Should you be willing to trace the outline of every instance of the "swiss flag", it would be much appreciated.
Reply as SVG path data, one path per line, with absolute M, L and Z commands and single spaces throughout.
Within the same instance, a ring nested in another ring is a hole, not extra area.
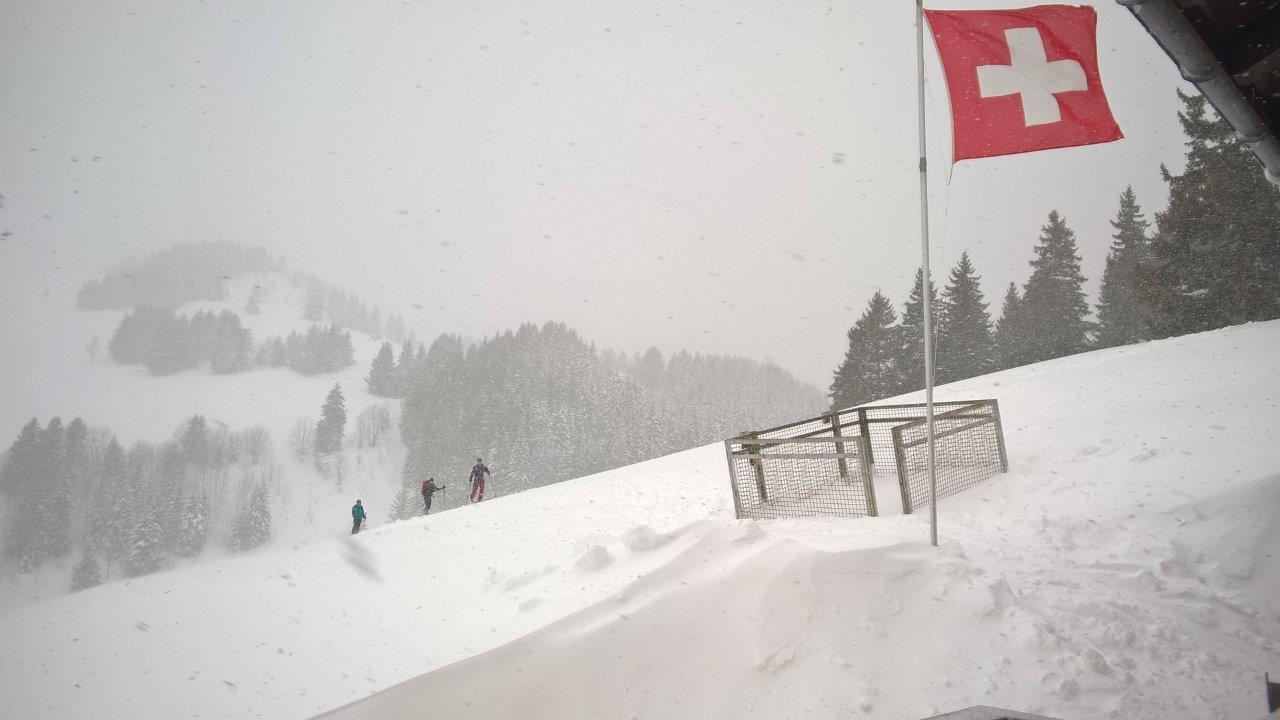
M 1096 45 L 1096 13 L 1091 6 L 1046 5 L 1020 9 L 979 11 L 925 11 L 943 66 L 952 105 L 955 161 L 1112 141 L 1124 137 L 1111 114 L 1099 75 Z

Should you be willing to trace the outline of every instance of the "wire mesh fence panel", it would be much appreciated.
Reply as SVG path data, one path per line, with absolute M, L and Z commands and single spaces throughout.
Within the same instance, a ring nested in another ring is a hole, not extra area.
M 970 488 L 1007 469 L 997 404 L 993 401 L 978 401 L 935 415 L 935 473 L 938 498 L 946 497 Z M 923 420 L 896 427 L 894 434 L 898 439 L 899 473 L 905 512 L 929 506 L 929 492 L 927 428 Z
M 872 476 L 892 472 L 899 478 L 903 508 L 906 513 L 928 502 L 927 442 L 924 404 L 853 407 L 726 440 L 726 453 L 738 517 L 768 518 L 825 515 L 856 517 L 878 514 Z M 954 494 L 1007 468 L 997 402 L 993 400 L 935 402 L 935 449 L 939 496 Z
M 785 517 L 826 516 L 858 517 L 875 514 L 874 488 L 861 460 L 862 450 L 859 438 L 845 438 L 830 435 L 829 425 L 825 435 L 796 438 L 736 438 L 726 442 L 726 451 L 731 473 L 737 516 L 764 519 Z
M 888 468 L 896 472 L 897 466 L 893 429 L 926 418 L 926 408 L 924 404 L 909 404 L 859 407 L 855 409 L 864 419 L 862 423 L 870 437 L 872 461 L 877 469 Z M 935 402 L 935 416 L 942 413 L 967 406 L 972 402 L 949 402 Z

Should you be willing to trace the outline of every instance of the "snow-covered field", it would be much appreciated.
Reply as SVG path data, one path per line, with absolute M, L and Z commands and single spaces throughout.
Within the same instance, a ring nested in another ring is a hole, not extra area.
M 52 289 L 42 305 L 21 297 L 30 304 L 14 308 L 5 321 L 11 338 L 0 351 L 0 376 L 22 380 L 0 387 L 0 436 L 7 444 L 33 415 L 45 422 L 50 416 L 83 417 L 88 423 L 110 427 L 125 445 L 137 440 L 158 441 L 169 438 L 179 423 L 198 412 L 238 430 L 260 423 L 272 429 L 276 445 L 284 445 L 283 433 L 298 416 L 316 417 L 326 392 L 336 381 L 342 385 L 352 417 L 367 404 L 381 400 L 366 394 L 364 378 L 381 341 L 352 331 L 356 363 L 339 372 L 306 377 L 285 368 L 263 369 L 228 375 L 214 375 L 206 366 L 165 376 L 152 376 L 143 366 L 122 366 L 109 359 L 106 347 L 124 312 L 111 310 L 84 312 L 74 309 L 74 287 Z M 304 333 L 311 323 L 303 319 L 304 291 L 291 287 L 282 273 L 254 273 L 235 277 L 227 282 L 229 298 L 225 301 L 185 303 L 175 311 L 189 316 L 200 310 L 236 312 L 253 334 L 255 346 L 273 336 L 287 336 L 293 329 Z M 242 311 L 255 283 L 266 289 L 261 315 L 247 315 Z M 93 363 L 86 349 L 94 335 L 98 337 L 100 348 Z
M 121 582 L 7 611 L 0 618 L 0 692 L 5 716 L 28 718 L 246 717 L 301 718 L 329 710 L 336 718 L 685 718 L 722 717 L 914 718 L 977 704 L 1012 707 L 1064 718 L 1250 718 L 1262 715 L 1261 673 L 1280 669 L 1280 415 L 1280 321 L 1075 356 L 943 387 L 938 398 L 997 397 L 1004 417 L 1012 471 L 940 504 L 942 548 L 928 547 L 927 514 L 861 519 L 751 522 L 733 520 L 722 449 L 711 446 L 422 519 L 380 526 L 354 539 L 342 536 Z
M 351 430 L 356 416 L 368 406 L 384 402 L 396 416 L 399 402 L 369 395 L 364 378 L 382 341 L 352 330 L 356 364 L 337 372 L 306 376 L 285 368 L 268 368 L 227 375 L 212 375 L 207 365 L 167 376 L 153 376 L 142 366 L 123 366 L 109 359 L 106 347 L 124 311 L 81 312 L 74 307 L 74 286 L 50 286 L 47 297 L 14 297 L 17 307 L 4 318 L 12 340 L 0 347 L 0 377 L 22 379 L 0 386 L 0 439 L 6 448 L 32 416 L 44 423 L 57 414 L 66 422 L 78 415 L 91 425 L 109 428 L 126 446 L 140 440 L 157 443 L 171 438 L 179 425 L 195 414 L 203 414 L 213 426 L 239 432 L 257 424 L 269 429 L 281 481 L 273 501 L 271 546 L 280 547 L 325 536 L 344 521 L 345 509 L 357 496 L 366 499 L 381 522 L 397 489 L 405 451 L 395 428 L 374 448 L 359 449 L 349 441 L 344 482 L 322 477 L 308 462 L 296 459 L 287 447 L 290 428 L 301 417 L 314 424 L 328 390 L 337 382 L 343 387 Z M 235 311 L 253 334 L 255 344 L 297 330 L 303 333 L 312 323 L 302 318 L 306 293 L 291 286 L 283 273 L 267 272 L 237 276 L 227 281 L 228 297 L 225 301 L 185 303 L 177 313 Z M 46 564 L 32 573 L 17 573 L 10 562 L 0 574 L 0 610 L 66 592 L 77 553 Z M 260 315 L 248 315 L 242 311 L 255 285 L 264 289 Z M 214 541 L 200 558 L 190 562 L 204 562 L 225 553 Z M 85 349 L 96 334 L 100 342 L 96 360 Z M 0 512 L 0 535 L 6 518 Z

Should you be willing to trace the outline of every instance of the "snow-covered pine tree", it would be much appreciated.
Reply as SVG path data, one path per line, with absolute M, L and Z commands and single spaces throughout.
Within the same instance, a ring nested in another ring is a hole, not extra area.
M 207 497 L 203 491 L 196 491 L 186 495 L 182 504 L 173 544 L 175 554 L 181 557 L 194 557 L 200 554 L 206 544 L 208 533 L 208 518 L 209 510 Z
M 71 577 L 71 591 L 77 591 L 87 589 L 101 584 L 103 578 L 100 564 L 97 559 L 92 553 L 86 552 L 82 559 L 73 566 Z
M 347 417 L 344 398 L 339 384 L 335 383 L 334 387 L 329 392 L 321 411 L 321 417 L 317 425 L 315 435 L 315 448 L 318 453 L 332 453 L 340 450 L 344 434 Z
M 415 353 L 412 341 L 407 339 L 402 344 L 398 361 L 395 367 L 395 380 L 394 397 L 403 398 L 413 381 L 418 365 L 418 359 Z
M 122 364 L 141 364 L 147 362 L 161 338 L 161 326 L 167 318 L 172 317 L 172 312 L 155 306 L 144 305 L 125 315 L 120 322 L 108 343 L 108 353 L 111 358 Z
M 33 489 L 39 482 L 43 431 L 37 418 L 32 418 L 23 428 L 11 447 L 0 478 L 7 496 L 11 521 L 8 526 L 4 547 L 5 555 L 20 562 L 25 557 L 30 564 L 34 548 L 33 526 L 27 508 Z
M 33 558 L 39 561 L 64 555 L 71 550 L 71 502 L 70 472 L 66 456 L 66 431 L 59 417 L 53 417 L 47 425 L 41 439 L 40 478 L 29 497 L 28 506 L 23 512 L 34 519 L 33 531 L 36 551 Z
M 240 510 L 234 519 L 227 540 L 227 548 L 235 552 L 243 552 L 260 546 L 270 539 L 272 528 L 272 520 L 269 497 L 265 487 L 257 485 L 249 494 Z
M 12 499 L 24 493 L 33 482 L 35 469 L 39 452 L 39 445 L 42 428 L 37 418 L 33 417 L 22 429 L 18 436 L 10 447 L 5 465 L 0 472 L 0 489 Z
M 126 553 L 128 535 L 132 527 L 132 510 L 126 497 L 124 450 L 113 435 L 105 447 L 98 471 L 100 479 L 88 516 L 88 539 L 85 545 L 96 554 L 100 554 L 109 560 L 119 560 Z
M 180 446 L 174 442 L 166 442 L 160 446 L 157 456 L 156 467 L 153 476 L 153 486 L 149 501 L 149 509 L 153 510 L 161 529 L 163 546 L 167 552 L 171 552 L 176 544 L 183 512 L 185 489 L 190 481 L 188 476 L 190 469 L 184 459 Z
M 339 333 L 336 339 L 335 364 L 332 369 L 335 370 L 350 366 L 355 364 L 354 351 L 354 347 L 351 335 L 349 331 L 344 331 Z
M 935 350 L 935 363 L 938 383 L 945 383 L 989 373 L 995 369 L 995 347 L 992 335 L 992 323 L 980 284 L 981 278 L 973 267 L 968 253 L 964 250 L 959 261 L 951 273 L 942 297 L 940 316 L 946 320 L 937 327 L 938 346 Z
M 67 425 L 65 455 L 68 501 L 71 510 L 70 535 L 73 539 L 82 539 L 86 532 L 89 507 L 90 503 L 88 499 L 93 497 L 95 491 L 94 480 L 91 470 L 89 428 L 82 418 L 76 417 Z
M 394 350 L 391 342 L 384 342 L 371 364 L 369 373 L 366 378 L 367 388 L 371 394 L 382 397 L 398 397 L 400 392 L 400 383 L 394 359 Z
M 1018 365 L 1024 365 L 1082 352 L 1087 349 L 1092 323 L 1087 320 L 1089 309 L 1083 289 L 1084 278 L 1081 273 L 1074 233 L 1056 210 L 1050 212 L 1047 224 L 1042 228 L 1034 259 L 1030 261 L 1033 271 L 1023 293 L 1019 311 L 1022 318 L 1025 343 Z
M 161 375 L 171 374 L 193 367 L 197 364 L 199 357 L 189 318 L 185 316 L 177 317 L 170 310 L 162 315 L 156 330 L 156 339 L 145 359 L 145 365 L 152 374 Z
M 1186 168 L 1180 176 L 1161 168 L 1170 193 L 1166 211 L 1156 214 L 1156 231 L 1134 277 L 1134 291 L 1144 308 L 1153 336 L 1160 338 L 1280 317 L 1280 207 L 1280 189 L 1266 181 L 1260 165 L 1244 140 L 1208 106 L 1203 96 L 1179 93 L 1185 108 L 1178 116 L 1187 137 Z
M 211 456 L 211 435 L 206 418 L 202 415 L 195 414 L 183 426 L 179 434 L 179 444 L 183 459 L 192 466 L 198 468 L 204 468 L 210 466 Z
M 1010 282 L 1005 295 L 1000 316 L 996 324 L 993 338 L 995 343 L 996 369 L 1006 369 L 1017 366 L 1019 359 L 1024 353 L 1025 340 L 1020 315 L 1021 298 L 1016 283 Z
M 212 312 L 200 310 L 196 312 L 189 320 L 189 327 L 188 339 L 190 352 L 199 361 L 209 358 L 212 354 L 216 339 L 217 323 L 215 316 Z
M 245 371 L 252 367 L 252 350 L 253 346 L 252 333 L 242 325 L 239 317 L 229 311 L 224 311 L 218 315 L 212 328 L 213 334 L 209 350 L 210 370 L 218 375 Z
M 128 536 L 127 549 L 122 566 L 125 572 L 131 576 L 138 576 L 154 572 L 165 566 L 166 558 L 162 545 L 162 534 L 160 526 L 153 514 L 145 513 L 136 521 Z
M 1136 200 L 1131 185 L 1121 194 L 1117 216 L 1111 223 L 1116 232 L 1107 258 L 1099 295 L 1097 332 L 1094 341 L 1095 347 L 1103 348 L 1135 343 L 1150 339 L 1150 334 L 1143 312 L 1134 295 L 1132 286 L 1134 269 L 1140 264 L 1148 242 L 1146 233 L 1148 225 Z
M 895 363 L 902 346 L 899 329 L 895 324 L 897 316 L 892 303 L 878 290 L 869 301 L 864 312 L 847 334 L 848 348 L 844 359 L 835 372 L 829 391 L 833 407 L 840 408 L 853 406 L 895 395 L 902 391 L 903 379 Z
M 904 391 L 923 388 L 925 384 L 923 314 L 924 310 L 923 271 L 918 268 L 910 296 L 904 306 L 899 330 L 901 347 L 895 361 L 901 380 L 901 386 Z M 945 322 L 945 318 L 939 311 L 936 286 L 930 278 L 930 299 L 933 310 L 932 322 L 936 364 L 937 342 L 941 327 Z

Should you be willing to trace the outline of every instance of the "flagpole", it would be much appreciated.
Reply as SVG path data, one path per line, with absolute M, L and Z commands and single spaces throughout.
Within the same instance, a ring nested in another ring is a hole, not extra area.
M 931 290 L 928 214 L 924 73 L 923 49 L 924 45 L 924 31 L 923 0 L 916 0 L 918 108 L 919 164 L 921 225 L 923 317 L 927 448 L 927 466 L 929 481 L 931 546 L 938 547 L 937 521 L 933 387 L 934 383 L 933 360 Z

